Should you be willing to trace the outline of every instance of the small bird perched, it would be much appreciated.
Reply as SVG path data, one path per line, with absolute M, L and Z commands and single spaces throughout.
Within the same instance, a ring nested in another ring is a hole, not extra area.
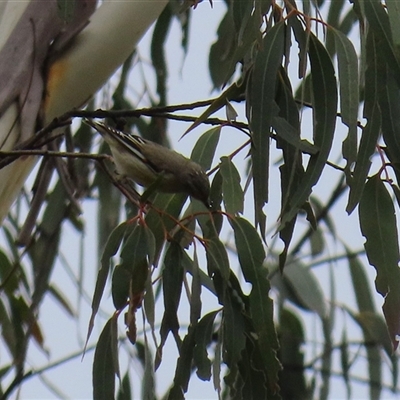
M 208 208 L 210 207 L 209 200 L 210 186 L 208 178 L 206 174 L 200 165 L 178 153 L 154 142 L 142 138 L 138 136 L 121 131 L 102 123 L 87 119 L 84 119 L 85 122 L 99 132 L 110 147 L 118 173 L 131 179 L 141 186 L 147 187 L 160 178 L 157 187 L 158 191 L 169 193 L 176 193 L 183 192 L 200 201 Z

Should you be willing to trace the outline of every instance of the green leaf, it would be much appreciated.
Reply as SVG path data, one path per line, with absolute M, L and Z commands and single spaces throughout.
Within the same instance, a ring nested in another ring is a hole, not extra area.
M 216 271 L 221 274 L 222 277 L 226 282 L 229 278 L 230 273 L 230 269 L 229 260 L 227 254 L 226 249 L 222 242 L 217 237 L 207 238 L 206 247 L 206 251 L 207 265 L 209 276 L 213 276 Z
M 378 63 L 379 68 L 378 72 L 379 86 L 379 102 L 382 118 L 382 133 L 384 141 L 387 146 L 386 152 L 390 154 L 390 161 L 394 164 L 398 164 L 400 161 L 400 141 L 399 137 L 400 123 L 400 99 L 399 88 L 391 72 L 388 68 L 382 65 L 382 63 Z
M 224 91 L 219 97 L 215 98 L 212 102 L 200 116 L 189 127 L 184 133 L 181 138 L 181 139 L 193 129 L 200 125 L 212 115 L 222 108 L 226 106 L 226 102 L 230 100 L 238 97 L 243 94 L 244 86 L 245 81 L 239 84 L 235 82 Z M 195 158 L 192 159 L 196 160 Z M 220 68 L 220 66 L 217 67 Z
M 211 166 L 214 156 L 216 148 L 218 144 L 220 136 L 221 128 L 222 127 L 218 126 L 210 129 L 201 136 L 194 147 L 191 154 L 191 160 L 195 161 L 201 165 L 204 170 L 210 170 Z
M 159 105 L 163 106 L 166 105 L 166 100 L 167 92 L 166 83 L 168 76 L 168 72 L 165 57 L 165 44 L 170 26 L 172 21 L 172 14 L 170 6 L 166 6 L 157 21 L 155 25 L 151 43 L 151 57 L 157 80 L 157 92 L 159 96 Z
M 317 183 L 324 168 L 331 148 L 335 129 L 337 106 L 337 94 L 335 73 L 329 56 L 326 50 L 313 33 L 310 33 L 310 43 L 309 54 L 311 65 L 311 73 L 313 92 L 314 141 L 314 143 L 320 150 L 318 154 L 311 156 L 303 178 L 298 188 L 294 194 L 288 210 L 283 217 L 281 223 L 281 229 L 287 223 L 292 220 L 302 206 L 307 200 L 312 191 L 312 187 Z
M 307 389 L 305 377 L 304 360 L 304 354 L 302 349 L 305 341 L 303 324 L 299 316 L 286 308 L 282 308 L 279 313 L 279 328 L 278 330 L 280 342 L 280 348 L 279 352 L 281 361 L 284 368 L 280 371 L 279 376 L 281 384 L 281 394 L 284 399 L 307 399 Z
M 207 314 L 201 319 L 197 325 L 195 335 L 195 343 L 193 359 L 195 365 L 197 369 L 196 373 L 200 380 L 210 380 L 211 376 L 211 362 L 208 356 L 207 352 L 207 348 L 210 344 L 212 340 L 213 329 L 214 325 L 214 321 L 219 311 L 214 311 Z
M 371 157 L 375 151 L 377 141 L 379 136 L 381 124 L 381 115 L 378 103 L 373 107 L 371 115 L 363 131 L 356 163 L 353 175 L 353 179 L 351 183 L 348 204 L 346 208 L 347 213 L 350 214 L 355 209 L 361 198 L 364 189 L 365 183 L 371 164 Z
M 343 156 L 347 161 L 348 169 L 355 162 L 357 151 L 357 129 L 359 102 L 359 87 L 358 64 L 358 58 L 353 45 L 349 38 L 344 34 L 338 30 L 331 28 L 330 30 L 334 35 L 337 52 L 339 77 L 340 99 L 340 109 L 342 122 L 349 128 L 347 137 L 343 143 Z
M 112 284 L 111 289 L 114 307 L 118 310 L 122 309 L 126 305 L 129 295 L 130 283 L 132 275 L 132 271 L 123 265 L 117 265 L 114 269 L 112 277 Z
M 57 2 L 58 16 L 65 22 L 63 23 L 68 23 L 72 21 L 74 14 L 74 13 L 76 6 L 76 1 L 74 0 L 57 0 Z
M 124 242 L 121 252 L 122 265 L 130 270 L 134 273 L 135 267 L 144 260 L 148 261 L 148 265 L 152 265 L 154 261 L 155 249 L 155 239 L 152 231 L 148 227 L 147 225 L 139 223 L 135 227 L 133 231 Z
M 251 87 L 250 96 L 248 100 L 251 112 L 250 121 L 250 125 L 252 133 L 252 145 L 251 149 L 252 171 L 254 186 L 254 193 L 255 215 L 256 226 L 259 226 L 264 236 L 266 218 L 262 208 L 268 200 L 269 155 L 270 132 L 273 118 L 277 114 L 278 110 L 275 101 L 275 90 L 278 70 L 281 64 L 284 50 L 284 44 L 285 26 L 284 22 L 280 22 L 270 29 L 263 40 L 262 47 L 256 57 L 250 83 Z
M 235 49 L 236 44 L 234 23 L 231 11 L 228 9 L 217 30 L 217 41 L 213 43 L 210 49 L 209 60 L 209 69 L 214 88 L 218 88 L 225 84 L 233 72 L 234 66 L 232 63 L 232 59 Z
M 184 203 L 187 197 L 185 194 L 172 194 L 158 193 L 153 202 L 154 208 L 150 209 L 146 216 L 146 224 L 153 233 L 155 240 L 154 264 L 156 264 L 161 253 L 165 241 L 166 233 L 170 232 L 176 225 L 175 220 L 179 217 Z M 156 210 L 163 210 L 162 215 Z
M 387 7 L 387 12 L 389 17 L 390 25 L 393 41 L 393 43 L 396 49 L 400 46 L 400 5 L 398 1 L 396 0 L 386 0 L 385 3 Z
M 252 284 L 252 288 L 249 296 L 250 306 L 250 313 L 258 339 L 258 343 L 265 368 L 268 380 L 269 391 L 275 392 L 277 383 L 277 375 L 280 368 L 280 364 L 276 355 L 278 344 L 273 317 L 273 303 L 268 294 L 270 290 L 270 285 L 267 276 L 267 271 L 263 264 L 265 258 L 265 254 L 260 237 L 254 227 L 248 221 L 237 217 L 229 220 L 234 231 L 235 241 L 240 265 L 246 281 Z
M 131 384 L 129 376 L 129 372 L 127 371 L 122 380 L 117 396 L 117 400 L 130 400 L 132 399 L 131 388 Z
M 108 320 L 101 333 L 97 344 L 94 356 L 92 381 L 93 385 L 93 398 L 97 400 L 109 400 L 114 399 L 116 366 L 118 364 L 117 333 L 117 318 L 114 316 Z
M 396 338 L 400 333 L 400 270 L 398 265 L 399 257 L 399 248 L 396 219 L 393 202 L 378 174 L 374 176 L 366 183 L 359 207 L 360 228 L 363 235 L 366 239 L 364 246 L 366 251 L 369 263 L 376 269 L 377 275 L 375 282 L 376 289 L 385 299 L 383 309 L 394 348 L 398 345 Z
M 342 333 L 342 337 L 340 345 L 341 364 L 342 372 L 343 379 L 346 385 L 347 394 L 347 398 L 350 399 L 351 397 L 351 388 L 349 376 L 350 365 L 349 358 L 349 347 L 347 338 L 347 334 L 345 329 L 343 329 Z
M 277 280 L 282 279 L 284 284 L 289 292 L 289 298 L 301 307 L 314 311 L 323 319 L 328 316 L 328 310 L 322 289 L 319 282 L 316 278 L 311 269 L 298 262 L 290 262 L 285 267 L 282 278 L 275 272 L 272 282 L 277 285 Z
M 99 308 L 100 302 L 103 294 L 111 263 L 110 261 L 112 257 L 116 254 L 119 248 L 128 225 L 124 222 L 115 228 L 111 233 L 105 246 L 101 260 L 101 266 L 98 273 L 97 279 L 92 301 L 92 312 L 89 323 L 87 337 L 86 343 L 88 341 L 94 325 L 94 320 Z
M 375 341 L 374 336 L 377 331 L 376 325 L 372 330 L 368 328 L 368 324 L 363 324 L 362 321 L 368 321 L 370 324 L 378 315 L 375 310 L 375 304 L 369 284 L 368 277 L 365 270 L 358 257 L 354 256 L 347 249 L 350 272 L 359 312 L 358 316 L 351 313 L 353 317 L 362 328 L 364 339 L 366 343 L 370 343 L 371 341 Z M 380 346 L 376 345 L 374 346 L 366 345 L 365 349 L 367 353 L 368 368 L 370 381 L 370 398 L 380 398 L 380 388 L 374 383 L 382 380 L 382 369 L 381 364 L 376 360 L 380 360 L 381 354 Z M 385 329 L 384 338 L 380 337 L 377 343 L 382 343 L 387 350 L 391 353 L 392 349 L 390 338 L 387 329 L 380 315 L 378 324 L 380 333 L 384 332 L 382 325 Z
M 222 329 L 223 337 L 223 362 L 227 365 L 231 372 L 236 371 L 238 362 L 241 360 L 242 356 L 241 354 L 246 344 L 246 330 L 243 307 L 242 303 L 238 301 L 235 289 L 229 286 L 224 292 L 223 301 L 223 316 L 222 320 L 223 330 Z M 235 332 L 234 336 L 231 332 Z
M 201 301 L 201 279 L 200 270 L 198 262 L 197 252 L 195 247 L 194 251 L 192 267 L 192 287 L 190 301 L 190 324 L 195 327 L 201 315 L 202 302 Z
M 157 350 L 156 370 L 161 362 L 161 360 L 163 347 L 170 332 L 174 335 L 176 341 L 180 344 L 180 339 L 178 333 L 180 327 L 177 312 L 179 306 L 182 288 L 184 271 L 182 264 L 182 259 L 184 255 L 184 252 L 180 245 L 173 241 L 169 245 L 164 260 L 164 265 L 162 275 L 164 306 L 165 309 L 160 328 L 160 332 L 161 342 Z
M 360 312 L 375 312 L 375 305 L 371 290 L 370 291 L 369 280 L 365 271 L 358 257 L 354 255 L 347 249 L 349 268 L 353 286 L 358 308 Z
M 275 131 L 279 137 L 299 150 L 307 154 L 317 154 L 320 149 L 306 140 L 300 138 L 298 134 L 298 130 L 291 125 L 287 120 L 279 116 L 275 116 L 272 120 L 272 126 Z
M 235 166 L 232 162 L 229 157 L 221 157 L 220 170 L 223 179 L 222 184 L 223 197 L 225 206 L 226 212 L 230 214 L 235 215 L 239 213 L 243 213 L 243 208 L 244 196 L 243 191 L 240 185 L 240 176 Z
M 156 400 L 155 387 L 155 378 L 154 373 L 153 356 L 149 347 L 147 338 L 145 333 L 144 357 L 145 360 L 144 365 L 144 371 L 142 389 L 142 394 L 141 398 L 144 400 Z
M 184 399 L 183 393 L 187 392 L 189 380 L 190 378 L 193 359 L 193 355 L 195 343 L 195 330 L 193 327 L 189 326 L 187 335 L 184 337 L 179 353 L 180 354 L 178 359 L 174 377 L 173 381 L 173 385 L 168 395 L 168 400 L 175 400 Z
M 395 53 L 393 46 L 393 42 L 391 28 L 388 15 L 385 11 L 380 1 L 372 0 L 364 0 L 365 10 L 365 15 L 370 25 L 370 28 L 376 37 L 378 48 L 380 55 L 386 62 L 391 69 L 394 76 L 399 86 L 400 86 L 400 64 Z

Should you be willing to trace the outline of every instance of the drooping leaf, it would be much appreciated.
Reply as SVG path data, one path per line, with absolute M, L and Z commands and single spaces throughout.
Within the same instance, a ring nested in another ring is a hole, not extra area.
M 399 259 L 399 249 L 397 227 L 394 206 L 390 195 L 387 191 L 379 175 L 374 175 L 366 184 L 360 203 L 359 208 L 360 227 L 363 235 L 366 239 L 364 246 L 366 251 L 369 263 L 376 269 L 377 275 L 375 282 L 376 289 L 385 299 L 383 309 L 388 327 L 393 346 L 397 348 L 398 343 L 396 338 L 400 333 L 400 270 L 398 265 Z
M 165 309 L 161 324 L 160 330 L 161 342 L 157 350 L 156 370 L 161 362 L 161 360 L 163 347 L 170 332 L 173 334 L 178 345 L 180 345 L 180 338 L 178 332 L 180 326 L 177 314 L 183 283 L 183 264 L 182 266 L 183 251 L 180 245 L 173 241 L 172 241 L 168 248 L 164 259 L 163 278 L 163 287 L 164 307 Z
M 376 38 L 380 55 L 386 62 L 390 68 L 400 87 L 400 63 L 396 55 L 393 45 L 393 41 L 388 14 L 385 11 L 381 3 L 375 0 L 364 0 L 365 9 L 365 15 Z
M 191 155 L 191 160 L 195 161 L 201 165 L 205 171 L 210 169 L 218 142 L 220 137 L 221 127 L 217 126 L 218 127 L 212 128 L 204 133 L 199 139 L 193 149 Z
M 129 373 L 128 370 L 122 379 L 121 385 L 118 392 L 117 396 L 117 400 L 132 400 L 131 385 L 130 379 L 129 377 Z
M 317 183 L 324 168 L 331 149 L 335 128 L 337 108 L 337 94 L 335 73 L 329 56 L 326 50 L 316 36 L 310 33 L 310 43 L 309 54 L 311 66 L 311 73 L 313 96 L 314 139 L 314 143 L 319 149 L 318 154 L 311 156 L 303 178 L 291 201 L 289 210 L 285 214 L 281 222 L 281 228 L 295 216 L 300 208 L 307 200 L 312 191 L 312 187 Z
M 116 366 L 118 362 L 117 339 L 117 318 L 114 316 L 108 320 L 101 333 L 97 344 L 94 357 L 92 382 L 93 384 L 93 399 L 108 400 L 114 399 L 115 389 L 115 382 Z
M 268 389 L 274 394 L 277 387 L 278 373 L 280 366 L 276 353 L 278 348 L 278 344 L 273 317 L 273 305 L 272 301 L 269 297 L 270 285 L 267 275 L 267 271 L 263 264 L 265 258 L 265 254 L 260 237 L 254 227 L 248 221 L 237 217 L 230 220 L 230 222 L 234 231 L 236 247 L 241 268 L 246 281 L 252 284 L 252 288 L 249 297 L 250 313 L 254 327 L 258 336 L 258 345 L 260 349 L 263 365 L 267 368 L 266 372 L 268 381 Z
M 243 208 L 244 196 L 243 191 L 240 185 L 240 176 L 235 166 L 232 162 L 228 157 L 221 157 L 220 170 L 223 179 L 222 184 L 223 197 L 226 211 L 230 214 L 235 215 L 239 213 L 243 213 Z
M 115 255 L 119 248 L 124 235 L 126 230 L 127 224 L 124 222 L 115 228 L 110 235 L 103 252 L 103 255 L 101 261 L 101 266 L 98 273 L 97 279 L 92 301 L 92 312 L 89 323 L 87 337 L 86 342 L 88 341 L 94 325 L 94 319 L 98 311 L 108 275 L 111 263 L 109 259 Z
M 254 186 L 255 220 L 264 237 L 266 220 L 263 208 L 268 199 L 269 153 L 270 132 L 273 118 L 277 114 L 278 110 L 275 101 L 275 90 L 278 70 L 281 64 L 284 50 L 284 40 L 285 26 L 282 21 L 270 29 L 263 40 L 262 47 L 256 57 L 250 83 L 251 87 L 250 96 L 248 100 L 251 111 L 250 122 L 249 120 L 252 133 L 252 145 L 251 149 L 252 171 Z
M 195 328 L 189 326 L 187 335 L 183 338 L 182 344 L 180 348 L 180 354 L 178 359 L 172 386 L 168 394 L 168 400 L 177 400 L 181 399 L 184 400 L 184 393 L 186 393 L 191 373 L 191 368 L 193 360 L 193 356 L 195 341 Z
M 146 333 L 145 333 L 144 356 L 144 371 L 142 389 L 142 400 L 156 400 L 155 387 L 155 381 L 153 360 L 153 356 L 150 349 L 147 338 Z
M 229 279 L 230 269 L 229 261 L 225 247 L 218 237 L 214 237 L 210 238 L 207 238 L 206 250 L 207 264 L 208 272 L 211 277 L 217 272 L 221 274 L 222 278 L 226 281 Z
M 207 352 L 207 348 L 211 342 L 212 338 L 213 331 L 214 321 L 219 311 L 213 311 L 203 316 L 196 327 L 195 340 L 194 355 L 193 360 L 197 369 L 196 373 L 198 377 L 202 380 L 210 380 L 211 376 L 211 362 L 208 356 Z
M 342 121 L 349 129 L 347 137 L 343 143 L 343 156 L 347 161 L 348 168 L 355 162 L 357 150 L 357 129 L 359 102 L 359 93 L 358 60 L 356 52 L 352 43 L 348 37 L 337 29 L 330 29 L 334 37 L 337 53 L 339 77 L 340 99 L 340 109 Z
M 303 323 L 297 314 L 284 307 L 279 313 L 279 321 L 278 332 L 280 343 L 280 348 L 279 353 L 282 364 L 282 369 L 279 373 L 281 392 L 282 397 L 287 399 L 292 398 L 304 399 L 307 398 L 307 390 L 304 369 L 304 354 L 302 349 L 305 340 Z
M 157 92 L 159 96 L 159 105 L 163 106 L 166 105 L 167 97 L 166 83 L 168 76 L 168 74 L 165 57 L 165 44 L 172 19 L 172 13 L 171 6 L 168 5 L 163 11 L 156 22 L 152 38 L 151 47 L 151 57 L 157 80 Z
M 395 0 L 386 0 L 385 3 L 387 7 L 387 11 L 389 18 L 394 48 L 397 49 L 400 45 L 400 4 Z

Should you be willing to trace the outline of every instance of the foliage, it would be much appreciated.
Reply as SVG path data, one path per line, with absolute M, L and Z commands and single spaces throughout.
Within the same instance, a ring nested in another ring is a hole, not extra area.
M 159 99 L 147 98 L 153 108 L 139 109 L 125 93 L 134 55 L 125 63 L 112 97 L 113 107 L 109 111 L 74 110 L 60 118 L 81 117 L 124 117 L 126 123 L 147 138 L 166 144 L 165 132 L 168 118 L 192 122 L 184 134 L 192 134 L 195 128 L 214 125 L 200 136 L 190 156 L 210 172 L 212 210 L 180 194 L 149 194 L 151 202 L 144 211 L 112 177 L 109 160 L 97 154 L 89 128 L 82 124 L 75 133 L 65 132 L 65 145 L 68 151 L 87 154 L 77 158 L 43 157 L 35 188 L 49 183 L 55 168 L 59 177 L 43 199 L 43 210 L 37 220 L 38 208 L 22 227 L 16 206 L 2 228 L 9 248 L 0 252 L 0 304 L 2 340 L 13 362 L 2 366 L 0 378 L 13 371 L 13 382 L 1 385 L 5 398 L 32 373 L 23 367 L 30 338 L 46 349 L 37 312 L 45 294 L 51 290 L 64 308 L 74 315 L 65 294 L 51 285 L 51 273 L 59 253 L 63 224 L 68 221 L 81 233 L 86 223 L 80 215 L 79 201 L 97 201 L 99 269 L 92 299 L 92 310 L 87 337 L 89 341 L 109 281 L 115 312 L 109 315 L 96 344 L 93 369 L 94 398 L 113 398 L 117 376 L 119 380 L 118 400 L 132 398 L 129 372 L 120 377 L 118 326 L 126 326 L 128 338 L 143 369 L 142 398 L 156 398 L 155 382 L 169 336 L 174 339 L 178 355 L 173 378 L 164 398 L 183 399 L 195 371 L 199 380 L 212 381 L 219 398 L 286 399 L 328 398 L 334 374 L 340 376 L 350 399 L 355 380 L 353 367 L 365 356 L 370 398 L 380 399 L 383 389 L 397 391 L 397 341 L 400 330 L 400 285 L 398 232 L 396 214 L 400 197 L 399 180 L 400 76 L 400 12 L 395 0 L 382 4 L 376 0 L 302 2 L 300 10 L 297 2 L 226 1 L 226 9 L 209 54 L 210 77 L 219 97 L 190 105 L 168 106 L 166 51 L 169 27 L 177 20 L 181 23 L 183 50 L 189 53 L 188 31 L 196 10 L 183 9 L 173 0 L 155 25 L 151 50 Z M 337 233 L 337 209 L 358 215 L 364 250 L 355 248 Z M 345 262 L 357 306 L 339 302 L 334 269 Z M 244 145 L 215 161 L 215 155 L 227 126 L 244 136 Z M 383 300 L 383 315 L 375 306 L 366 260 L 376 269 L 375 288 Z M 303 322 L 312 315 L 318 322 L 318 345 L 313 342 L 313 330 Z M 280 200 L 277 225 L 267 224 L 267 216 Z M 236 166 L 237 157 L 245 151 L 249 153 L 247 171 Z M 329 284 L 325 288 L 315 270 L 316 265 L 324 267 Z M 205 108 L 197 117 L 177 115 L 176 111 Z M 360 327 L 358 339 L 350 341 L 349 324 Z M 281 190 L 269 190 L 279 173 Z M 27 249 L 22 253 L 15 245 L 16 236 Z M 392 383 L 385 379 L 389 359 Z M 336 372 L 335 356 L 340 357 L 340 372 Z M 314 350 L 312 358 L 304 348 L 304 343 Z M 236 121 L 235 109 L 246 117 Z M 143 320 L 143 330 L 138 330 L 139 314 Z M 220 117 L 222 109 L 227 109 L 227 120 Z M 158 320 L 157 303 L 164 305 Z M 213 298 L 212 306 L 204 300 L 207 295 Z M 338 322 L 338 314 L 344 315 L 342 324 Z

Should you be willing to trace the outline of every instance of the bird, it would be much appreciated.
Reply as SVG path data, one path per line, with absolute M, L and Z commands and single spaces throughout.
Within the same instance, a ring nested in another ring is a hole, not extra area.
M 202 167 L 197 163 L 187 158 L 179 153 L 159 144 L 141 137 L 112 127 L 104 123 L 85 118 L 83 122 L 95 129 L 103 138 L 109 146 L 115 163 L 116 169 L 119 174 L 132 180 L 141 186 L 148 187 L 157 181 L 156 188 L 157 191 L 168 193 L 185 193 L 200 201 L 208 208 L 210 208 L 210 203 L 209 199 L 210 191 L 210 185 L 208 177 Z

